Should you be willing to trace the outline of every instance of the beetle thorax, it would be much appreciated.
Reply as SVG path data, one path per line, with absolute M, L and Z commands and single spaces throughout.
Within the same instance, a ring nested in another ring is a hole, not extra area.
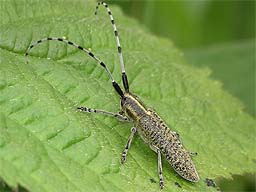
M 121 106 L 123 110 L 133 121 L 137 121 L 143 116 L 147 113 L 147 111 L 145 107 L 142 102 L 140 102 L 136 96 L 130 93 L 124 93 L 123 99 L 122 97 L 121 100 Z

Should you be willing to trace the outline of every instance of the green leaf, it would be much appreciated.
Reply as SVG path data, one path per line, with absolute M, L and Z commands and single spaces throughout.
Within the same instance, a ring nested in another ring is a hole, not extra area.
M 199 67 L 209 67 L 213 71 L 212 76 L 213 78 L 221 80 L 223 82 L 223 86 L 231 93 L 235 96 L 239 98 L 245 105 L 247 111 L 255 117 L 256 116 L 255 101 L 256 100 L 255 93 L 255 80 L 254 82 L 255 74 L 255 49 L 254 47 L 255 39 L 251 39 L 249 40 L 243 40 L 235 42 L 222 44 L 195 49 L 189 50 L 191 49 L 185 50 L 185 55 L 189 64 Z
M 119 111 L 119 98 L 111 86 L 111 82 L 100 66 L 82 52 L 60 42 L 49 42 L 39 45 L 32 50 L 29 64 L 23 55 L 32 42 L 48 36 L 65 37 L 91 50 L 108 65 L 116 80 L 120 82 L 120 69 L 114 34 L 106 10 L 101 6 L 98 20 L 94 15 L 95 1 L 28 1 L 3 1 L 1 6 L 0 51 L 0 177 L 9 185 L 14 187 L 18 184 L 32 191 L 159 191 L 157 168 L 157 155 L 137 136 L 134 140 L 125 165 L 120 165 L 120 156 L 129 135 L 132 124 L 120 122 L 112 118 L 93 114 L 81 113 L 76 110 L 77 105 L 103 109 L 115 112 Z M 167 162 L 162 163 L 166 191 L 199 191 L 214 190 L 203 183 L 205 178 L 229 177 L 233 174 L 255 171 L 255 148 L 253 131 L 256 124 L 253 118 L 242 111 L 243 105 L 224 90 L 219 82 L 209 79 L 210 70 L 201 70 L 185 65 L 180 51 L 175 48 L 169 40 L 158 38 L 150 34 L 135 21 L 124 16 L 118 8 L 113 5 L 112 9 L 119 31 L 131 90 L 143 100 L 147 106 L 153 106 L 160 115 L 172 129 L 180 133 L 183 143 L 188 150 L 195 151 L 199 154 L 194 160 L 201 178 L 200 182 L 195 184 L 186 181 L 176 174 Z M 178 182 L 182 189 L 175 186 L 173 182 Z

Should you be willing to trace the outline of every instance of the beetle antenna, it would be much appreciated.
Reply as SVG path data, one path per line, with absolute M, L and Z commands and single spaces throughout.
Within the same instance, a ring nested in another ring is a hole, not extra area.
M 117 45 L 118 51 L 120 62 L 122 74 L 122 79 L 123 85 L 125 89 L 126 92 L 129 92 L 129 87 L 128 80 L 125 70 L 123 58 L 122 51 L 119 38 L 116 25 L 115 24 L 114 19 L 112 13 L 107 4 L 108 3 L 102 2 L 98 2 L 97 7 L 96 5 L 95 15 L 97 15 L 98 9 L 100 5 L 102 5 L 106 8 L 110 18 L 111 22 L 112 25 L 114 30 L 114 34 L 116 38 Z
M 77 49 L 81 50 L 87 54 L 88 55 L 95 60 L 103 67 L 110 78 L 112 82 L 112 84 L 118 94 L 122 97 L 124 96 L 123 92 L 120 87 L 116 82 L 113 77 L 110 71 L 104 62 L 102 61 L 96 56 L 93 53 L 79 45 L 68 40 L 63 38 L 49 37 L 48 38 L 44 38 L 37 41 L 31 44 L 27 50 L 25 54 L 25 56 L 28 56 L 31 49 L 37 45 L 43 42 L 48 41 L 60 41 L 72 46 L 76 47 Z M 27 61 L 28 63 L 28 60 Z

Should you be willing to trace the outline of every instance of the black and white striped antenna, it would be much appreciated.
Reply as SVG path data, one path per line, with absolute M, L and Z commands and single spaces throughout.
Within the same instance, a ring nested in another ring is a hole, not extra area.
M 116 82 L 113 77 L 110 71 L 104 62 L 102 61 L 96 56 L 93 53 L 79 45 L 68 40 L 63 38 L 52 37 L 48 37 L 39 40 L 31 44 L 27 50 L 25 54 L 25 56 L 28 56 L 31 49 L 37 45 L 43 42 L 48 41 L 60 41 L 72 46 L 73 46 L 80 50 L 84 52 L 88 55 L 95 60 L 103 67 L 110 78 L 112 82 L 112 84 L 118 94 L 122 97 L 124 96 L 123 92 L 120 87 Z M 28 63 L 28 60 L 27 61 Z
M 129 87 L 128 80 L 125 70 L 123 58 L 121 44 L 120 46 L 120 42 L 116 25 L 115 24 L 114 19 L 112 13 L 107 4 L 108 3 L 102 2 L 98 2 L 98 5 L 96 6 L 95 15 L 97 15 L 98 9 L 100 5 L 102 5 L 106 8 L 110 18 L 112 26 L 113 26 L 114 34 L 116 38 L 117 46 L 120 62 L 122 74 L 122 79 L 123 85 L 125 89 L 125 92 L 129 92 Z

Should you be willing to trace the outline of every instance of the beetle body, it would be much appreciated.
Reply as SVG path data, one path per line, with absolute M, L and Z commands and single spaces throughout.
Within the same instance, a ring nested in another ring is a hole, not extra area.
M 136 96 L 130 93 L 124 93 L 124 97 L 121 100 L 121 106 L 123 110 L 127 115 L 134 123 L 134 125 L 137 129 L 138 133 L 145 143 L 147 143 L 151 148 L 153 150 L 157 148 L 160 149 L 161 153 L 171 165 L 176 172 L 185 179 L 190 181 L 195 182 L 199 181 L 199 176 L 193 163 L 191 159 L 190 153 L 185 149 L 181 142 L 178 134 L 170 129 L 163 121 L 156 112 L 149 108 L 146 108 L 142 102 L 138 100 Z

